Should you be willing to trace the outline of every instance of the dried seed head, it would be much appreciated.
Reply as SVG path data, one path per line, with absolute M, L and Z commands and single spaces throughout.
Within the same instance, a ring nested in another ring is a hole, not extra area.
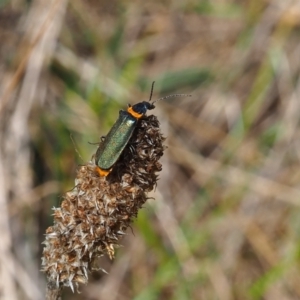
M 138 211 L 147 200 L 146 192 L 152 191 L 157 182 L 157 174 L 161 169 L 161 165 L 158 161 L 163 154 L 164 148 L 163 144 L 164 138 L 160 132 L 159 123 L 156 117 L 152 115 L 143 117 L 139 122 L 129 142 L 112 171 L 107 177 L 100 177 L 96 171 L 96 165 L 92 162 L 80 167 L 77 172 L 74 189 L 63 196 L 63 200 L 60 208 L 54 208 L 54 225 L 47 229 L 42 261 L 42 270 L 46 273 L 48 281 L 48 288 L 58 288 L 62 286 L 68 286 L 72 288 L 80 283 L 88 283 L 88 273 L 91 269 L 96 259 L 104 254 L 108 254 L 110 258 L 114 258 L 114 249 L 132 221 L 137 216 Z

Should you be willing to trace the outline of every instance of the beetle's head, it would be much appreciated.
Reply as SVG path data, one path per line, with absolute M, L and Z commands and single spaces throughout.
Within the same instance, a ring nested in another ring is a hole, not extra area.
M 141 101 L 143 102 L 140 102 L 132 106 L 132 110 L 137 113 L 142 115 L 146 114 L 147 110 L 151 110 L 155 108 L 155 107 L 152 103 L 145 101 Z

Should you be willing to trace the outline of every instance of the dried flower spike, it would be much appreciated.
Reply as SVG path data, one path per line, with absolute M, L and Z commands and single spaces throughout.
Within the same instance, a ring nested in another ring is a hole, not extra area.
M 138 211 L 147 200 L 146 193 L 152 190 L 157 182 L 157 174 L 161 169 L 160 158 L 163 154 L 164 148 L 163 143 L 164 139 L 160 131 L 159 124 L 156 116 L 142 116 L 137 123 L 130 139 L 108 176 L 99 176 L 98 167 L 93 161 L 80 167 L 77 172 L 74 189 L 63 196 L 63 200 L 60 208 L 54 208 L 54 225 L 47 229 L 42 261 L 42 269 L 46 274 L 48 282 L 48 290 L 61 289 L 62 286 L 69 286 L 72 290 L 80 283 L 88 283 L 88 275 L 97 259 L 104 254 L 108 254 L 112 259 L 115 247 L 134 218 L 137 217 Z
M 127 111 L 121 111 L 118 119 L 105 138 L 100 143 L 97 151 L 94 156 L 95 160 L 86 165 L 81 166 L 78 170 L 74 189 L 66 194 L 60 208 L 54 208 L 54 226 L 47 228 L 45 246 L 42 259 L 42 270 L 46 273 L 48 281 L 48 291 L 59 290 L 64 286 L 68 286 L 72 289 L 80 283 L 88 283 L 88 274 L 97 258 L 104 254 L 108 254 L 111 259 L 114 255 L 114 249 L 132 221 L 137 216 L 138 211 L 147 200 L 146 193 L 152 190 L 157 182 L 157 174 L 161 169 L 160 158 L 163 154 L 164 148 L 163 144 L 164 139 L 159 128 L 159 123 L 156 117 L 152 115 L 147 117 L 146 112 L 155 108 L 154 103 L 170 97 L 185 96 L 189 95 L 176 94 L 161 98 L 151 103 L 154 83 L 153 81 L 149 102 L 144 101 L 128 107 Z

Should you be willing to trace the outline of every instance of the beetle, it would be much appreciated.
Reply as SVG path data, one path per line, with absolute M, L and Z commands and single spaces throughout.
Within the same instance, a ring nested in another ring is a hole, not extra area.
M 131 106 L 129 103 L 127 110 L 119 110 L 119 117 L 110 130 L 104 139 L 100 143 L 95 155 L 95 163 L 97 167 L 97 171 L 100 176 L 107 176 L 112 170 L 114 165 L 117 161 L 128 143 L 140 119 L 146 114 L 147 110 L 151 110 L 155 108 L 154 103 L 161 100 L 171 97 L 185 96 L 189 96 L 191 95 L 180 94 L 176 94 L 163 97 L 156 100 L 157 101 L 150 102 L 152 98 L 154 83 L 153 81 L 151 90 L 150 97 L 148 101 L 143 101 Z

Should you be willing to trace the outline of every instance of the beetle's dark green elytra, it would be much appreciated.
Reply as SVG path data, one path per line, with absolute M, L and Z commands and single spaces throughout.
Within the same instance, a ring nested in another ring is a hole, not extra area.
M 161 100 L 171 97 L 182 96 L 189 96 L 191 95 L 180 94 L 170 95 L 159 99 L 151 103 L 151 99 L 153 90 L 154 82 L 153 82 L 149 101 L 143 101 L 138 103 L 133 106 L 129 105 L 126 111 L 120 109 L 119 117 L 105 138 L 100 144 L 97 150 L 95 157 L 95 163 L 97 166 L 97 170 L 100 176 L 107 176 L 111 171 L 114 165 L 117 161 L 128 143 L 136 126 L 140 119 L 146 114 L 147 110 L 151 110 L 155 108 L 154 103 Z
M 154 105 L 148 102 L 144 101 L 128 107 L 127 111 L 120 110 L 119 117 L 109 132 L 106 136 L 103 142 L 101 142 L 97 150 L 95 157 L 95 162 L 98 167 L 98 173 L 102 176 L 107 176 L 118 159 L 123 151 L 132 135 L 133 132 L 139 119 L 145 114 L 147 110 L 154 109 Z

